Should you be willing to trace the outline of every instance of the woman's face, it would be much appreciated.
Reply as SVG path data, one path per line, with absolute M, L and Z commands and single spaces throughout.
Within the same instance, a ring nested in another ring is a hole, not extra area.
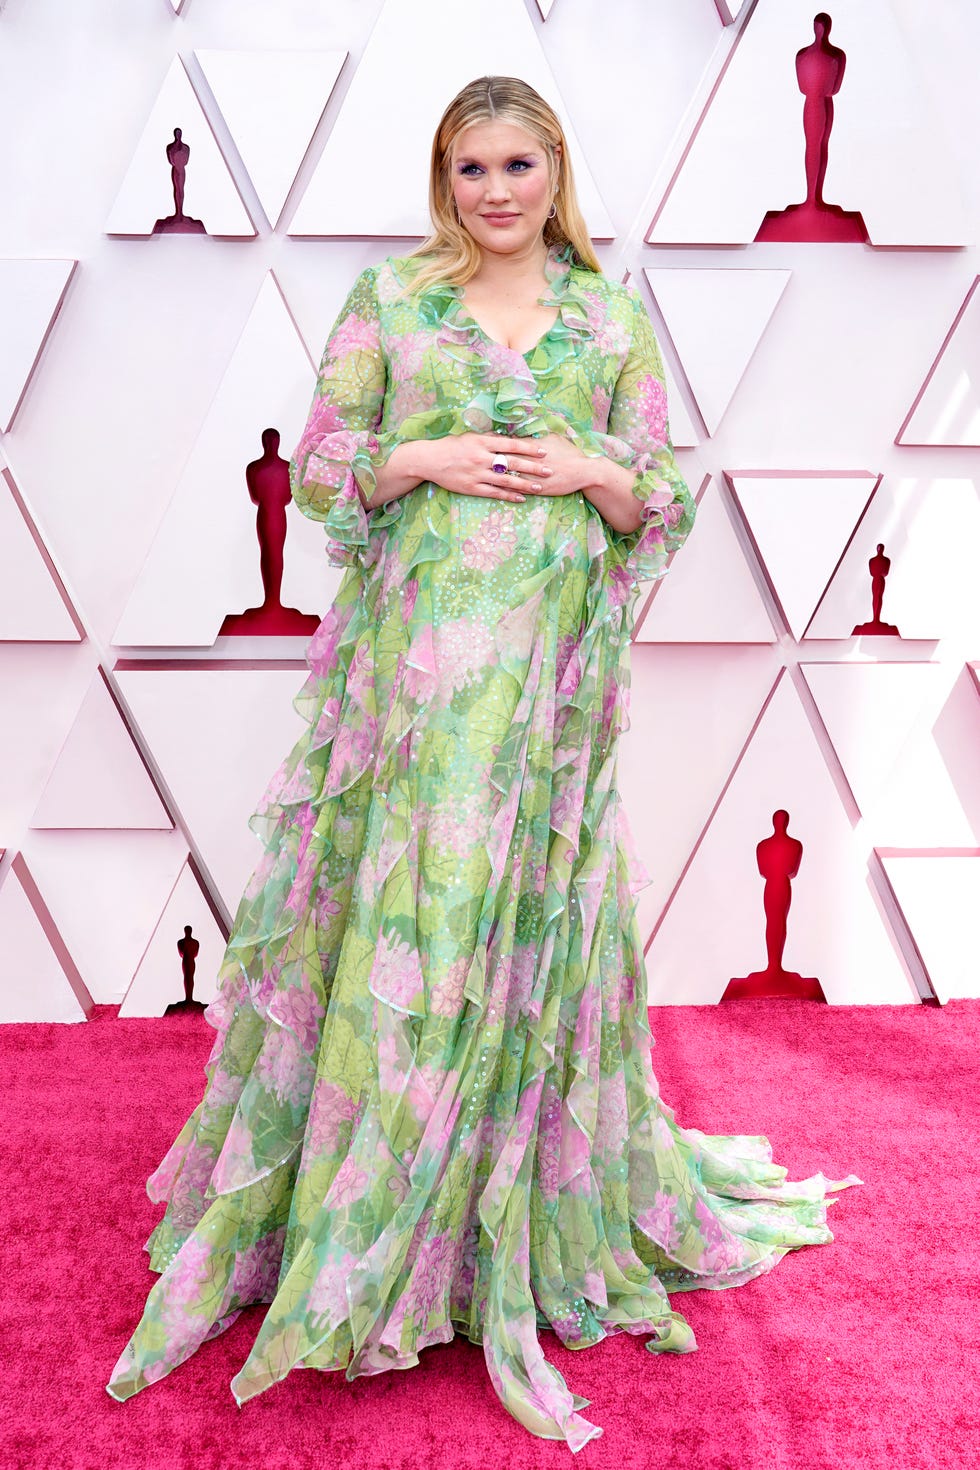
M 454 198 L 462 224 L 483 249 L 498 254 L 520 253 L 540 239 L 553 198 L 546 147 L 538 139 L 514 123 L 496 119 L 471 126 L 458 136 L 451 162 Z

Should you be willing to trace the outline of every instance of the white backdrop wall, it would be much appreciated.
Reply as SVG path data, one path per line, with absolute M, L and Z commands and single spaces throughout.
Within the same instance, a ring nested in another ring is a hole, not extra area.
M 221 618 L 261 600 L 253 517 L 243 477 L 266 425 L 280 426 L 288 456 L 310 401 L 314 362 L 348 286 L 361 266 L 410 247 L 423 231 L 428 138 L 456 87 L 487 70 L 522 74 L 561 108 L 603 269 L 644 293 L 667 360 L 677 458 L 702 503 L 696 533 L 638 611 L 633 654 L 632 727 L 624 741 L 621 784 L 639 858 L 651 878 L 637 906 L 655 1002 L 717 1002 L 729 979 L 766 962 L 757 846 L 782 806 L 805 850 L 790 913 L 786 966 L 821 978 L 829 1001 L 897 1003 L 980 994 L 969 924 L 980 896 L 980 732 L 977 457 L 980 440 L 980 178 L 974 165 L 980 13 L 968 0 L 842 0 L 829 11 L 849 64 L 836 104 L 825 197 L 865 216 L 871 244 L 752 243 L 764 213 L 803 198 L 802 106 L 792 58 L 812 37 L 813 6 L 786 0 L 727 6 L 705 0 L 345 0 L 186 0 L 178 14 L 169 0 L 6 0 L 0 29 L 0 1019 L 82 1019 L 95 1001 L 149 1014 L 182 994 L 176 943 L 188 922 L 201 941 L 196 995 L 209 999 L 226 924 L 260 849 L 245 820 L 302 727 L 289 699 L 305 680 L 305 638 L 220 637 Z M 283 600 L 322 617 L 337 580 L 323 559 L 321 529 L 290 507 Z M 186 211 L 211 222 L 212 235 L 151 236 L 154 220 L 173 209 L 164 145 L 177 125 L 191 146 Z M 902 638 L 851 638 L 871 612 L 868 560 L 880 540 L 892 560 L 883 612 Z

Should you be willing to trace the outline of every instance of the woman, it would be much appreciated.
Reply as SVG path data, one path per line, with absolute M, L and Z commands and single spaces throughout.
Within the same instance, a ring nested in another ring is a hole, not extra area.
M 601 275 L 578 207 L 563 132 L 550 106 L 518 79 L 481 77 L 449 105 L 433 143 L 430 200 L 435 232 L 416 252 L 361 272 L 326 345 L 309 422 L 291 465 L 294 500 L 326 527 L 332 560 L 349 568 L 334 604 L 307 650 L 311 674 L 295 703 L 310 724 L 250 821 L 267 849 L 241 901 L 209 1020 L 218 1029 L 204 1097 L 147 1187 L 168 1210 L 146 1244 L 159 1279 L 108 1388 L 120 1400 L 162 1377 L 252 1302 L 271 1302 L 251 1354 L 231 1385 L 239 1404 L 300 1366 L 364 1374 L 415 1364 L 420 1348 L 462 1332 L 483 1345 L 492 1382 L 507 1408 L 534 1433 L 579 1447 L 598 1432 L 541 1351 L 536 1328 L 549 1326 L 573 1349 L 618 1330 L 651 1335 L 652 1351 L 690 1351 L 696 1344 L 666 1292 L 737 1285 L 771 1268 L 789 1248 L 830 1240 L 824 1176 L 790 1186 L 763 1138 L 715 1138 L 677 1125 L 653 1078 L 635 895 L 643 883 L 615 786 L 618 737 L 627 724 L 629 638 L 638 580 L 659 576 L 690 530 L 695 509 L 670 449 L 661 357 L 638 294 Z

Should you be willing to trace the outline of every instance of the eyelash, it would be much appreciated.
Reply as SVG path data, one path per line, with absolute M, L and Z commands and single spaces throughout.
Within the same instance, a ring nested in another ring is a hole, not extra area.
M 520 164 L 522 172 L 528 170 L 535 165 L 526 160 L 514 160 L 507 166 L 511 168 L 516 164 Z M 480 166 L 471 163 L 461 167 L 459 171 L 461 175 L 468 176 L 468 169 L 477 168 Z

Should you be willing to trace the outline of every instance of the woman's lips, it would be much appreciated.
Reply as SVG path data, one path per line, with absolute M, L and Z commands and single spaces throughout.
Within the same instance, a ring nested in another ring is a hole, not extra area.
M 499 213 L 492 214 L 488 213 L 481 216 L 489 223 L 495 225 L 504 225 L 508 224 L 520 216 L 516 213 Z

